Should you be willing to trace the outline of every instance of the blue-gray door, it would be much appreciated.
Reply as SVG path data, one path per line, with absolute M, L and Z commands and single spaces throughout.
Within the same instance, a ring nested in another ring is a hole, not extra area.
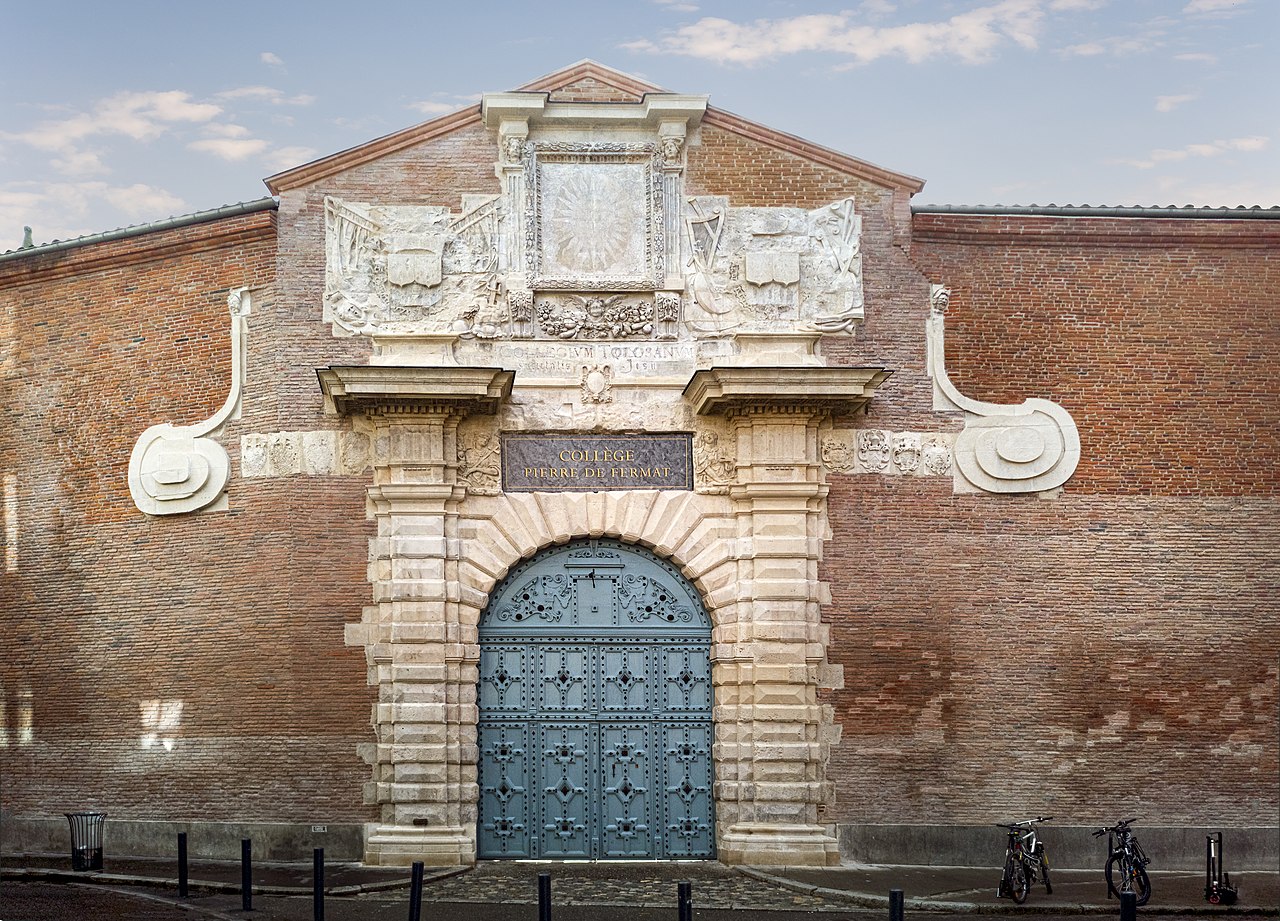
M 712 785 L 712 688 L 709 659 L 711 624 L 697 592 L 671 564 L 642 549 L 613 540 L 589 540 L 552 548 L 519 565 L 495 588 L 480 625 L 478 857 L 485 858 L 709 858 L 714 856 Z

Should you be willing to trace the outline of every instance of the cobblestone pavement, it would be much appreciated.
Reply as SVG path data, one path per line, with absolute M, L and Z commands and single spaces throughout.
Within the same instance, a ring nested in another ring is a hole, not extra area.
M 848 910 L 849 904 L 747 877 L 729 868 L 706 862 L 653 864 L 619 863 L 561 863 L 487 862 L 468 873 L 431 883 L 423 899 L 442 902 L 537 903 L 537 876 L 543 872 L 551 873 L 554 904 L 614 906 L 675 906 L 678 882 L 690 882 L 694 901 L 699 907 L 722 909 L 749 908 L 788 911 Z

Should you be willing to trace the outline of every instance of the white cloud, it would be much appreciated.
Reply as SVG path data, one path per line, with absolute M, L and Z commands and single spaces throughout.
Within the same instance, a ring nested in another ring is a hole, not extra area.
M 242 138 L 247 136 L 251 133 L 247 127 L 241 125 L 228 123 L 224 124 L 215 124 L 207 126 L 204 130 L 205 134 L 213 137 L 236 138 Z
M 1199 52 L 1195 53 L 1186 53 L 1175 55 L 1174 59 L 1180 61 L 1204 63 L 1217 63 L 1218 59 L 1216 55 L 1210 53 Z
M 940 56 L 952 56 L 971 64 L 990 60 L 999 47 L 1009 42 L 1028 49 L 1036 49 L 1043 16 L 1039 0 L 1003 0 L 956 15 L 946 20 L 885 27 L 854 25 L 849 13 L 804 15 L 788 18 L 740 23 L 710 16 L 668 33 L 656 42 L 646 39 L 622 45 L 632 51 L 679 54 L 725 63 L 753 65 L 785 55 L 810 52 L 825 52 L 849 56 L 858 64 L 896 55 L 914 63 Z
M 269 153 L 263 160 L 267 167 L 273 172 L 278 172 L 307 163 L 317 158 L 318 153 L 314 148 L 299 146 L 291 146 L 277 149 Z
M 1098 42 L 1090 42 L 1069 46 L 1062 50 L 1062 54 L 1070 56 L 1094 56 L 1101 55 L 1106 53 L 1106 47 L 1102 44 Z
M 47 121 L 28 131 L 7 134 L 3 136 L 26 143 L 38 149 L 68 154 L 74 151 L 74 145 L 88 137 L 106 134 L 124 135 L 135 140 L 152 140 L 164 133 L 172 122 L 207 122 L 223 111 L 218 105 L 193 101 L 189 94 L 181 91 L 161 92 L 123 92 L 99 101 L 91 112 L 76 114 L 60 121 Z
M 1166 113 L 1172 111 L 1181 104 L 1195 100 L 1198 96 L 1189 94 L 1180 95 L 1158 96 L 1156 100 L 1155 108 L 1157 112 Z
M 68 150 L 64 156 L 51 158 L 49 162 L 57 171 L 65 175 L 83 177 L 108 174 L 112 171 L 102 162 L 99 152 L 87 150 Z
M 198 140 L 187 145 L 189 149 L 211 154 L 221 159 L 229 161 L 241 161 L 262 152 L 269 146 L 266 140 L 251 138 L 234 138 L 225 137 Z
M 452 112 L 460 107 L 454 104 L 443 102 L 427 100 L 408 104 L 409 109 L 428 115 L 438 115 Z
M 698 5 L 682 0 L 653 0 L 654 3 L 665 8 L 680 12 L 693 12 L 699 9 Z
M 265 51 L 260 54 L 260 61 L 270 66 L 278 68 L 284 68 L 284 63 L 280 57 L 274 53 L 269 51 Z
M 1191 0 L 1183 9 L 1183 13 L 1192 14 L 1211 13 L 1227 11 L 1235 12 L 1243 4 L 1242 0 Z
M 1051 0 L 1049 7 L 1052 11 L 1069 12 L 1091 11 L 1100 9 L 1106 5 L 1107 0 Z
M 1113 36 L 1066 47 L 1059 52 L 1063 57 L 1082 56 L 1086 57 L 1107 54 L 1117 57 L 1121 57 L 1149 52 L 1159 44 L 1158 40 L 1152 36 L 1130 37 Z
M 121 211 L 132 218 L 154 220 L 161 215 L 171 215 L 183 208 L 185 204 L 181 198 L 162 189 L 142 184 L 136 184 L 126 187 L 104 188 L 101 193 L 102 198 Z
M 101 181 L 86 181 L 71 183 L 12 183 L 0 189 L 0 233 L 14 233 L 13 247 L 20 245 L 22 226 L 31 226 L 36 244 L 74 238 L 103 229 L 99 227 L 90 229 L 84 225 L 93 208 L 106 203 L 118 214 L 116 226 L 160 219 L 186 210 L 186 204 L 182 198 L 160 188 L 139 183 L 129 186 L 113 186 Z M 8 247 L 0 242 L 0 251 Z
M 228 100 L 237 99 L 259 99 L 275 105 L 289 105 L 306 106 L 315 102 L 316 97 L 308 94 L 301 94 L 290 97 L 280 90 L 275 88 L 259 85 L 236 88 L 215 94 L 215 98 Z
M 1234 151 L 1248 153 L 1264 150 L 1269 144 L 1270 139 L 1266 137 L 1253 136 L 1244 138 L 1220 139 L 1205 143 L 1192 143 L 1178 149 L 1157 149 L 1150 152 L 1148 160 L 1134 161 L 1118 161 L 1143 168 L 1148 168 L 1158 162 L 1176 162 L 1192 158 L 1215 157 Z

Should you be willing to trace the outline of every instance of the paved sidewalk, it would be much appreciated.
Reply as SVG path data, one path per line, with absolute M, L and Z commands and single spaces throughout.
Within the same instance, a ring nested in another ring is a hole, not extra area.
M 424 909 L 423 917 L 468 917 L 467 905 L 490 905 L 481 917 L 513 916 L 511 907 L 537 904 L 537 874 L 551 872 L 556 906 L 575 906 L 666 909 L 675 907 L 677 882 L 691 881 L 697 909 L 755 913 L 829 913 L 830 918 L 870 910 L 880 916 L 886 909 L 890 889 L 903 889 L 909 911 L 1118 915 L 1118 902 L 1108 898 L 1101 871 L 1053 871 L 1054 892 L 1050 896 L 1037 884 L 1024 906 L 996 897 L 999 869 L 891 866 L 811 868 L 734 869 L 709 861 L 689 862 L 483 862 L 474 869 L 427 870 L 424 904 L 464 906 L 450 914 Z M 0 871 L 4 882 L 96 884 L 170 903 L 176 900 L 177 872 L 175 860 L 107 859 L 102 873 L 72 873 L 65 855 L 6 856 Z M 1153 913 L 1238 914 L 1280 915 L 1280 873 L 1232 873 L 1241 898 L 1233 908 L 1206 903 L 1203 874 L 1151 871 L 1153 896 L 1145 911 Z M 401 917 L 408 897 L 409 870 L 329 863 L 324 876 L 330 918 L 373 919 Z M 312 868 L 310 864 L 256 863 L 253 868 L 254 916 L 261 920 L 311 918 Z M 239 862 L 199 860 L 189 863 L 191 910 L 212 917 L 242 917 Z

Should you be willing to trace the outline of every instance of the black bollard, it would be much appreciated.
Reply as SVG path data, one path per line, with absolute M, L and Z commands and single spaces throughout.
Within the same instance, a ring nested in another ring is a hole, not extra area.
M 241 846 L 241 865 L 242 911 L 252 911 L 252 882 L 251 859 L 251 839 L 242 839 Z
M 1137 894 L 1131 891 L 1125 891 L 1120 894 L 1120 921 L 1135 921 L 1137 912 Z
M 678 917 L 679 921 L 692 921 L 693 917 L 691 889 L 691 883 L 686 881 L 678 883 Z
M 314 921 L 324 921 L 324 848 L 314 848 L 313 853 L 313 915 Z
M 413 862 L 411 872 L 411 879 L 409 913 L 409 921 L 421 921 L 421 906 L 424 870 L 424 864 L 420 862 Z
M 890 921 L 903 921 L 904 917 L 904 895 L 902 890 L 896 889 L 892 889 L 889 893 L 889 917 Z
M 189 891 L 188 858 L 187 833 L 178 833 L 178 897 L 184 899 L 188 897 Z
M 551 883 L 551 873 L 539 873 L 538 881 L 539 921 L 551 921 L 552 916 Z

